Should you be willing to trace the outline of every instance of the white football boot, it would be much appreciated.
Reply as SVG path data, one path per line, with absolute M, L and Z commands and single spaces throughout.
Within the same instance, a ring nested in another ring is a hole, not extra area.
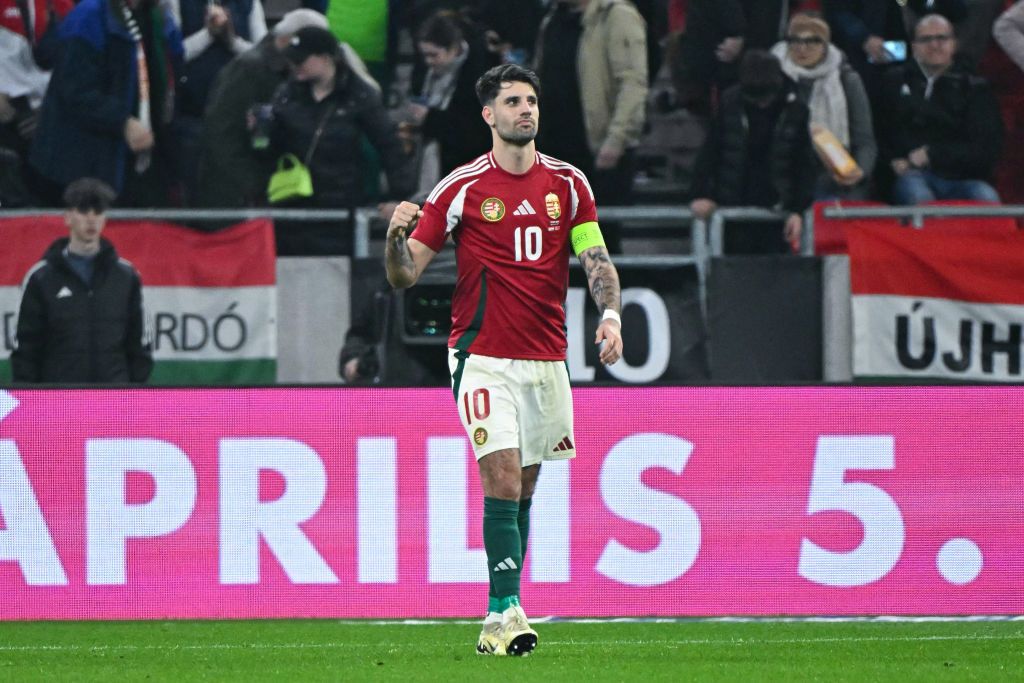
M 501 632 L 504 654 L 512 656 L 521 656 L 526 655 L 533 651 L 538 641 L 538 635 L 530 626 L 523 610 L 519 605 L 513 605 L 505 610 L 502 615 Z
M 478 641 L 476 649 L 477 654 L 502 656 L 506 655 L 505 647 L 502 637 L 502 621 L 491 621 L 484 623 Z

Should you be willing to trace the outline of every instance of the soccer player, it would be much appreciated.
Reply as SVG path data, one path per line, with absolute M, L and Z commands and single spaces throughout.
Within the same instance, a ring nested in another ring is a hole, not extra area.
M 457 270 L 449 345 L 449 364 L 458 412 L 475 451 L 484 495 L 483 533 L 490 580 L 488 611 L 476 649 L 480 654 L 525 655 L 534 649 L 538 639 L 519 603 L 520 574 L 527 545 L 530 506 L 542 461 L 572 458 L 575 454 L 570 384 L 566 364 L 565 301 L 567 293 L 570 246 L 584 267 L 592 296 L 603 315 L 595 337 L 602 363 L 614 364 L 622 354 L 620 284 L 599 229 L 593 195 L 586 177 L 575 167 L 535 151 L 539 116 L 537 75 L 512 63 L 491 68 L 475 83 L 484 121 L 492 130 L 492 151 L 453 171 L 434 188 L 423 207 L 405 201 L 395 209 L 388 227 L 385 258 L 388 280 L 395 289 L 412 286 L 450 236 L 456 248 Z

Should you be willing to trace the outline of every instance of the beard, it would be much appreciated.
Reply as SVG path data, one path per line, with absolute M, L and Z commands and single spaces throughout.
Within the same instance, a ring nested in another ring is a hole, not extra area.
M 509 130 L 503 130 L 499 127 L 496 127 L 497 134 L 501 140 L 509 144 L 521 147 L 525 146 L 534 140 L 537 134 L 537 127 L 535 123 L 529 130 L 520 129 L 516 124 Z

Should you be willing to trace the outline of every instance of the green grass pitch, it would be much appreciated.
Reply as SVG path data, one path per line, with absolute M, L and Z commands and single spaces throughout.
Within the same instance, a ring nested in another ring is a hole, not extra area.
M 265 621 L 64 622 L 9 622 L 0 624 L 0 680 L 5 681 L 257 681 L 546 681 L 858 681 L 1024 681 L 1024 621 L 929 621 L 920 623 L 865 621 L 752 621 L 683 620 L 669 623 L 600 621 L 535 623 L 541 639 L 537 650 L 526 658 L 484 657 L 473 652 L 479 626 L 466 622 L 441 621 L 429 624 L 316 620 L 269 620 Z

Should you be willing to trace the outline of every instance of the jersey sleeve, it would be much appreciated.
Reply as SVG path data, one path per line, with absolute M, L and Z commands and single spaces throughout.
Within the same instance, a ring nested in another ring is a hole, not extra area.
M 447 237 L 460 223 L 468 189 L 477 181 L 479 173 L 470 176 L 463 170 L 457 169 L 437 185 L 427 199 L 422 209 L 423 213 L 410 237 L 417 239 L 433 251 L 438 252 L 442 249 Z
M 571 228 L 586 223 L 598 221 L 595 199 L 590 184 L 582 172 L 577 171 L 572 177 L 572 187 L 574 203 L 574 212 L 571 218 Z
M 428 201 L 422 208 L 423 213 L 410 237 L 419 241 L 435 252 L 441 252 L 446 239 L 448 229 L 447 225 L 446 212 L 442 211 L 437 205 Z

